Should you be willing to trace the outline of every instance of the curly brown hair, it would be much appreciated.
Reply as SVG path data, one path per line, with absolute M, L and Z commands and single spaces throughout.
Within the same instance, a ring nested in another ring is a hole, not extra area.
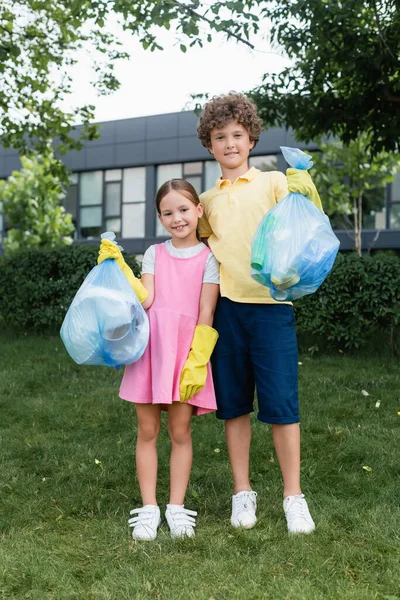
M 244 95 L 240 93 L 231 92 L 231 93 L 219 96 L 214 96 L 210 101 L 206 103 L 202 112 L 200 118 L 197 128 L 197 134 L 203 146 L 208 149 L 211 147 L 211 143 L 210 132 L 216 127 L 221 128 L 233 121 L 236 121 L 244 127 L 248 131 L 250 139 L 256 145 L 262 130 L 262 122 L 257 113 L 257 107 L 251 100 Z

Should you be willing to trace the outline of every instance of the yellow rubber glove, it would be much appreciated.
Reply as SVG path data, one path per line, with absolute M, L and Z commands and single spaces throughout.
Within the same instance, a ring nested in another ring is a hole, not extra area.
M 115 259 L 123 272 L 137 297 L 141 303 L 147 298 L 148 292 L 139 279 L 136 278 L 131 269 L 126 263 L 120 250 L 115 243 L 103 238 L 100 246 L 97 264 L 101 264 L 105 259 Z
M 317 190 L 308 171 L 292 168 L 288 168 L 286 172 L 289 192 L 299 193 L 309 198 L 314 204 L 318 208 L 323 212 L 322 204 Z
M 205 325 L 197 325 L 194 334 L 191 345 L 191 349 L 182 371 L 180 379 L 180 402 L 185 402 L 201 390 L 205 385 L 207 377 L 207 366 L 218 338 L 218 334 L 216 330 L 209 326 Z

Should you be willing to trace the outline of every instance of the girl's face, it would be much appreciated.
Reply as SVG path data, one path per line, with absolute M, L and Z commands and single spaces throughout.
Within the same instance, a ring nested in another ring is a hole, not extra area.
M 161 223 L 172 237 L 175 240 L 195 242 L 197 241 L 196 231 L 198 223 L 198 219 L 203 215 L 203 206 L 200 204 L 196 205 L 184 195 L 175 190 L 171 190 L 168 194 L 163 197 L 160 204 L 160 213 L 158 217 Z
M 244 127 L 236 121 L 232 121 L 220 129 L 216 127 L 210 131 L 211 144 L 210 151 L 221 167 L 228 170 L 233 169 L 238 169 L 243 165 L 247 165 L 249 153 L 255 142 L 250 140 L 248 131 Z

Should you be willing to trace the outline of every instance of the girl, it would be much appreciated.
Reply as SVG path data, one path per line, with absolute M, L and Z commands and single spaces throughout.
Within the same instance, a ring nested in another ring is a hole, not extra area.
M 135 404 L 138 422 L 138 432 L 136 450 L 136 465 L 143 506 L 130 511 L 133 516 L 129 521 L 134 539 L 155 540 L 160 520 L 160 510 L 156 501 L 157 456 L 156 444 L 160 428 L 161 409 L 168 411 L 168 426 L 172 447 L 170 461 L 170 499 L 165 515 L 172 537 L 194 536 L 196 512 L 188 510 L 183 506 L 192 464 L 191 417 L 208 413 L 217 409 L 209 362 L 218 334 L 211 326 L 219 291 L 219 266 L 211 251 L 199 240 L 197 232 L 198 219 L 203 215 L 203 207 L 193 186 L 182 179 L 173 179 L 163 184 L 157 193 L 156 204 L 159 220 L 172 238 L 166 242 L 152 246 L 144 254 L 141 281 L 135 278 L 115 244 L 103 239 L 100 249 L 99 262 L 107 258 L 116 258 L 148 314 L 150 325 L 150 339 L 147 349 L 140 360 L 126 368 L 120 390 L 120 397 Z

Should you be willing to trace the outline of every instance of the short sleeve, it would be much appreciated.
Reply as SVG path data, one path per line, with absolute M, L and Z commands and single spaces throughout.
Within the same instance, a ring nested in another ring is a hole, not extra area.
M 143 257 L 142 266 L 142 274 L 150 274 L 154 275 L 155 271 L 155 262 L 156 256 L 155 245 L 151 245 L 146 251 Z
M 287 196 L 289 192 L 288 187 L 287 180 L 285 175 L 278 170 L 275 174 L 274 190 L 275 198 L 276 203 L 280 202 L 283 198 Z
M 219 264 L 211 251 L 207 259 L 203 279 L 203 283 L 220 284 L 220 279 L 219 271 L 220 269 Z
M 206 216 L 204 212 L 204 214 L 199 220 L 198 227 L 198 231 L 200 238 L 207 238 L 211 236 L 213 232 Z

